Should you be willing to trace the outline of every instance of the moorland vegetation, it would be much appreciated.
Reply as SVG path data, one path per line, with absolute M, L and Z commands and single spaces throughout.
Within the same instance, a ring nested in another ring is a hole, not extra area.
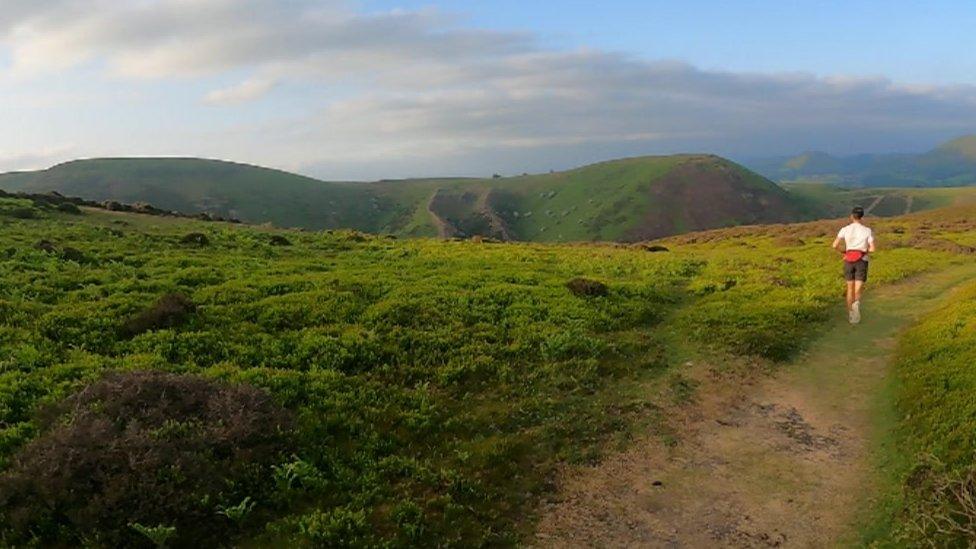
M 689 234 L 646 245 L 501 243 L 484 239 L 406 240 L 351 231 L 296 231 L 83 209 L 80 216 L 22 199 L 1 198 L 0 203 L 0 523 L 0 540 L 9 545 L 192 545 L 196 532 L 217 532 L 224 543 L 374 546 L 515 544 L 525 533 L 540 497 L 552 489 L 553 472 L 563 463 L 589 463 L 626 438 L 637 425 L 653 430 L 663 411 L 647 398 L 646 384 L 684 387 L 671 371 L 693 352 L 752 359 L 758 368 L 788 359 L 802 349 L 836 309 L 839 295 L 837 256 L 825 249 L 836 233 L 837 222 L 746 227 Z M 883 259 L 872 269 L 872 284 L 889 284 L 940 265 L 972 260 L 976 236 L 971 207 L 871 222 L 883 243 Z M 135 455 L 158 461 L 161 455 L 181 456 L 145 479 L 145 468 L 127 466 Z M 131 499 L 148 487 L 173 499 L 167 506 L 152 497 Z M 219 474 L 190 457 L 194 453 L 216 456 Z M 188 387 L 186 400 L 167 387 Z M 131 394 L 156 395 L 135 405 Z M 67 458 L 74 468 L 58 469 Z

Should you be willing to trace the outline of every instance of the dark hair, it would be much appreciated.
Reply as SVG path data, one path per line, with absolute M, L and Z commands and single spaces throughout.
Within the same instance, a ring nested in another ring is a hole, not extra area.
M 855 206 L 852 210 L 851 214 L 854 218 L 859 219 L 863 218 L 863 217 L 865 213 L 864 208 L 860 206 Z

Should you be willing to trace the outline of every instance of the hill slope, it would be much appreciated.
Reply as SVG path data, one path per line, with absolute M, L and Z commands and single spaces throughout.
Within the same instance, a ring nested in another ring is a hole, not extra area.
M 927 188 L 893 187 L 889 188 L 871 187 L 844 188 L 829 183 L 807 182 L 781 184 L 802 207 L 814 217 L 833 218 L 846 216 L 854 205 L 860 205 L 865 208 L 869 216 L 888 217 L 929 210 L 956 205 L 976 204 L 976 186 Z
M 412 236 L 446 236 L 482 234 L 503 238 L 537 241 L 636 241 L 701 229 L 796 219 L 799 213 L 788 194 L 773 183 L 725 159 L 708 155 L 678 155 L 655 157 L 642 157 L 605 162 L 563 172 L 498 179 L 417 181 L 373 184 L 376 193 L 409 209 L 411 213 L 395 231 Z
M 384 217 L 377 213 L 379 207 L 362 187 L 349 183 L 329 183 L 287 172 L 238 163 L 190 158 L 121 158 L 81 160 L 64 163 L 45 170 L 0 175 L 0 189 L 39 192 L 56 191 L 66 195 L 95 200 L 115 200 L 128 203 L 147 202 L 161 208 L 191 213 L 208 212 L 252 222 L 270 222 L 280 226 L 297 226 L 314 229 L 351 226 L 367 230 L 376 230 Z
M 78 546 L 91 539 L 115 539 L 117 547 L 146 544 L 134 524 L 172 536 L 170 546 L 199 545 L 195 531 L 219 538 L 211 545 L 300 546 L 517 546 L 552 488 L 554 474 L 572 464 L 594 463 L 633 434 L 681 443 L 689 432 L 667 411 L 703 396 L 687 365 L 716 364 L 714 381 L 738 385 L 736 370 L 766 371 L 765 362 L 794 358 L 838 309 L 838 257 L 824 253 L 838 222 L 728 229 L 669 238 L 669 253 L 649 253 L 639 246 L 475 243 L 418 239 L 406 241 L 341 231 L 303 232 L 92 210 L 71 214 L 34 206 L 27 199 L 1 198 L 0 203 L 0 509 L 0 546 Z M 134 410 L 147 418 L 118 414 L 120 402 L 131 402 L 133 392 L 84 391 L 103 400 L 82 408 L 65 399 L 112 372 L 163 371 L 197 387 L 201 377 L 221 387 L 258 388 L 293 417 L 293 435 L 276 441 L 275 460 L 253 461 L 264 439 L 248 436 L 244 449 L 204 435 L 229 427 L 252 433 L 255 407 L 234 399 L 201 401 L 180 391 L 157 392 Z M 883 246 L 871 273 L 872 288 L 955 263 L 971 264 L 976 231 L 972 207 L 873 223 Z M 224 458 L 236 466 L 216 471 L 185 468 L 174 474 L 138 474 L 174 455 Z M 225 410 L 244 420 L 225 424 Z M 657 490 L 648 478 L 641 489 Z M 588 284 L 566 284 L 581 276 Z
M 747 164 L 753 169 L 775 180 L 786 181 L 813 179 L 840 184 L 860 186 L 885 186 L 889 187 L 908 186 L 934 187 L 968 185 L 976 184 L 976 134 L 951 140 L 924 154 L 859 155 L 847 157 L 837 157 L 821 152 L 807 152 L 792 158 L 774 158 L 757 160 Z
M 189 212 L 208 212 L 249 221 L 310 228 L 347 228 L 412 236 L 459 236 L 482 235 L 508 240 L 562 241 L 617 240 L 630 241 L 733 225 L 796 220 L 800 214 L 787 193 L 768 180 L 725 159 L 708 155 L 678 155 L 615 160 L 558 173 L 494 179 L 451 178 L 357 183 L 334 183 L 249 165 L 198 159 L 103 159 L 68 162 L 43 171 L 0 175 L 0 188 L 40 192 L 52 190 L 89 199 L 148 202 L 158 207 Z

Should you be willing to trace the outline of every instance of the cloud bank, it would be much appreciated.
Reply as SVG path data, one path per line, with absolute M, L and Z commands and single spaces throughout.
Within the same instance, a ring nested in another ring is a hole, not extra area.
M 187 109 L 231 109 L 234 121 L 217 128 L 179 128 L 170 146 L 147 145 L 170 151 L 176 146 L 193 147 L 184 153 L 267 163 L 333 177 L 371 177 L 549 170 L 621 155 L 707 150 L 741 157 L 788 153 L 813 148 L 837 152 L 914 148 L 954 135 L 976 131 L 976 86 L 904 86 L 880 77 L 820 77 L 808 74 L 750 74 L 705 70 L 680 61 L 650 60 L 627 54 L 594 50 L 561 51 L 542 49 L 532 35 L 470 29 L 458 18 L 438 11 L 363 13 L 353 2 L 322 0 L 9 0 L 0 14 L 0 52 L 8 58 L 7 76 L 25 87 L 33 80 L 82 66 L 115 85 L 212 87 L 201 92 Z M 281 115 L 252 122 L 252 112 L 261 104 L 280 107 Z M 104 143 L 106 150 L 118 151 L 124 143 Z M 7 151 L 9 157 L 30 151 Z

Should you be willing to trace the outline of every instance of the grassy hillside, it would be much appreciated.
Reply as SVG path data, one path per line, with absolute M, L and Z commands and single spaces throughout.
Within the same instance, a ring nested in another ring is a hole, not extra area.
M 381 183 L 373 186 L 378 194 L 405 206 L 408 212 L 402 225 L 394 226 L 394 232 L 415 236 L 442 236 L 479 234 L 533 241 L 636 241 L 701 229 L 796 219 L 798 214 L 788 195 L 772 183 L 727 160 L 707 155 L 680 155 L 660 157 L 643 157 L 612 161 L 558 173 L 486 180 L 446 180 Z
M 248 165 L 211 160 L 168 158 L 141 158 L 137 159 L 98 159 L 67 162 L 42 171 L 0 175 L 0 190 L 38 192 L 57 191 L 65 195 L 95 200 L 114 200 L 127 203 L 146 202 L 158 207 L 190 213 L 207 212 L 255 223 L 271 222 L 278 226 L 298 226 L 314 229 L 345 226 L 378 232 L 389 213 L 389 206 L 355 184 L 326 182 L 286 172 Z
M 782 184 L 803 211 L 812 217 L 833 218 L 846 216 L 854 205 L 865 207 L 870 215 L 885 217 L 895 216 L 957 205 L 976 204 L 976 187 L 910 188 L 846 188 L 826 183 L 810 182 L 799 182 Z
M 761 159 L 748 163 L 751 168 L 777 181 L 791 181 L 811 179 L 847 186 L 884 187 L 946 187 L 976 184 L 976 136 L 964 136 L 945 143 L 924 154 L 896 154 L 874 155 L 865 154 L 847 157 L 837 157 L 821 152 L 809 152 L 790 158 Z
M 40 209 L 25 217 L 30 201 L 3 198 L 0 214 L 0 541 L 7 545 L 135 545 L 161 539 L 178 548 L 207 539 L 275 546 L 514 544 L 524 533 L 557 465 L 593 460 L 638 424 L 653 434 L 660 404 L 648 396 L 650 385 L 685 390 L 670 368 L 696 353 L 757 357 L 758 363 L 789 358 L 804 346 L 836 306 L 839 266 L 835 255 L 824 251 L 838 224 L 826 222 L 703 232 L 664 240 L 669 253 L 619 245 L 498 244 L 421 239 L 404 241 L 352 232 L 301 232 L 94 211 L 73 215 Z M 933 216 L 873 221 L 883 251 L 872 269 L 872 283 L 885 284 L 950 261 L 968 261 L 976 231 L 972 207 Z M 171 372 L 171 378 L 134 373 Z
M 954 156 L 970 160 L 976 162 L 976 135 L 968 135 L 952 140 L 943 144 L 936 149 L 937 153 Z
M 967 547 L 973 544 L 973 528 L 976 523 L 976 466 L 973 458 L 976 446 L 973 434 L 976 409 L 972 396 L 976 388 L 976 377 L 972 368 L 976 357 L 976 284 L 971 283 L 953 295 L 948 305 L 928 315 L 902 337 L 898 347 L 896 390 L 899 427 L 890 446 L 896 452 L 888 461 L 898 465 L 892 479 L 886 513 L 880 517 L 874 542 L 903 546 Z M 964 240 L 973 244 L 974 239 L 968 235 Z
M 99 200 L 151 203 L 155 206 L 188 212 L 205 211 L 249 221 L 310 228 L 345 228 L 410 236 L 468 236 L 476 234 L 511 240 L 548 241 L 639 240 L 694 230 L 752 223 L 797 220 L 797 211 L 786 193 L 769 181 L 733 163 L 713 156 L 686 155 L 663 157 L 644 157 L 612 161 L 558 173 L 494 179 L 441 179 L 389 181 L 366 184 L 324 182 L 279 171 L 238 164 L 196 159 L 107 159 L 70 162 L 44 171 L 0 176 L 0 188 L 11 190 L 50 191 Z

